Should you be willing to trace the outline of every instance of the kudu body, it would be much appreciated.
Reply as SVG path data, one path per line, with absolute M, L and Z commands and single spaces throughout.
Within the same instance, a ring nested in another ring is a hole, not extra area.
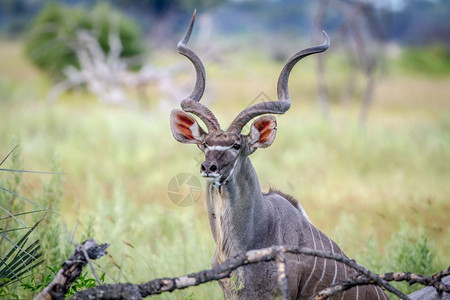
M 205 83 L 205 71 L 202 63 L 196 54 L 186 46 L 192 31 L 195 16 L 194 12 L 188 31 L 178 45 L 179 52 L 187 57 L 195 66 L 197 78 L 194 90 L 181 104 L 182 110 L 173 110 L 171 114 L 171 128 L 174 138 L 179 142 L 196 144 L 205 154 L 205 160 L 201 166 L 201 174 L 206 180 L 206 198 L 209 221 L 213 237 L 217 246 L 212 264 L 214 266 L 223 262 L 228 258 L 245 251 L 277 245 L 292 245 L 344 254 L 335 243 L 311 224 L 302 208 L 294 198 L 277 191 L 270 191 L 266 194 L 262 194 L 257 175 L 248 156 L 258 149 L 270 146 L 276 136 L 276 120 L 274 116 L 265 114 L 284 114 L 290 107 L 288 80 L 291 69 L 299 60 L 308 55 L 325 51 L 329 45 L 328 36 L 324 45 L 308 48 L 297 53 L 287 62 L 280 75 L 278 83 L 278 101 L 259 103 L 246 109 L 238 115 L 226 131 L 221 130 L 218 122 L 213 113 L 199 102 L 203 94 Z M 351 269 L 336 261 L 299 255 L 287 254 L 287 273 L 291 299 L 308 299 L 323 288 L 356 274 Z M 277 268 L 273 261 L 238 268 L 232 275 L 245 286 L 239 290 L 230 279 L 219 281 L 227 299 L 270 299 L 278 294 Z M 381 288 L 373 286 L 360 286 L 347 291 L 334 298 L 338 299 L 389 299 Z M 253 122 L 248 135 L 241 134 L 242 129 L 252 118 L 263 115 Z M 202 119 L 209 132 L 204 131 L 190 113 Z

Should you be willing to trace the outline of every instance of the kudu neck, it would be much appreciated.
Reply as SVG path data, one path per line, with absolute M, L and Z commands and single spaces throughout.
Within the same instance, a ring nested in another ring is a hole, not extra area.
M 240 157 L 236 164 L 235 168 L 227 183 L 223 184 L 219 187 L 207 183 L 207 200 L 208 212 L 212 233 L 217 244 L 218 252 L 224 258 L 242 251 L 246 251 L 253 248 L 260 234 L 256 234 L 256 230 L 263 230 L 264 223 L 266 223 L 263 202 L 263 197 L 256 173 L 248 157 Z
M 257 174 L 248 156 L 239 157 L 232 174 L 225 184 L 222 184 L 218 190 L 219 194 L 223 197 L 236 199 L 236 202 L 244 202 L 248 204 L 253 202 L 258 201 L 262 198 L 262 194 Z

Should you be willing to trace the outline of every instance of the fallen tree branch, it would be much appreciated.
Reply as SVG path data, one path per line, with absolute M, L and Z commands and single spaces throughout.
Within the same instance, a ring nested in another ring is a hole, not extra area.
M 215 268 L 208 270 L 190 274 L 182 277 L 156 279 L 146 283 L 136 285 L 124 284 L 119 284 L 107 285 L 96 287 L 77 293 L 72 299 L 83 299 L 87 298 L 104 299 L 140 299 L 148 296 L 165 292 L 171 292 L 177 289 L 183 289 L 192 286 L 196 286 L 206 282 L 217 280 L 230 276 L 231 272 L 242 266 L 257 263 L 264 261 L 276 260 L 278 264 L 279 279 L 281 291 L 282 299 L 290 299 L 286 290 L 285 271 L 284 272 L 285 264 L 283 257 L 284 253 L 288 253 L 308 255 L 336 260 L 348 265 L 360 273 L 361 283 L 363 279 L 368 284 L 377 284 L 385 288 L 402 299 L 409 299 L 406 295 L 399 291 L 382 278 L 356 263 L 355 261 L 341 255 L 305 248 L 297 247 L 273 246 L 264 249 L 248 251 L 247 253 L 241 254 L 227 260 L 222 264 Z
M 391 272 L 383 274 L 377 275 L 380 278 L 388 282 L 393 281 L 406 281 L 410 285 L 418 283 L 426 286 L 430 286 L 435 288 L 439 292 L 443 292 L 450 293 L 450 286 L 445 284 L 441 281 L 443 277 L 450 275 L 450 265 L 448 269 L 437 273 L 429 277 L 408 272 Z M 313 299 L 316 300 L 322 300 L 327 299 L 332 296 L 344 291 L 360 285 L 376 284 L 374 281 L 367 277 L 361 275 L 356 277 L 351 278 L 341 283 L 338 283 L 323 290 L 318 293 Z
M 406 281 L 411 284 L 416 283 L 431 286 L 438 292 L 450 292 L 450 286 L 443 283 L 442 278 L 450 274 L 450 268 L 430 277 L 409 273 L 389 273 L 378 275 L 361 266 L 353 260 L 341 255 L 302 247 L 280 246 L 273 246 L 268 248 L 253 250 L 234 256 L 215 268 L 194 273 L 179 277 L 155 279 L 146 283 L 138 284 L 127 283 L 123 284 L 114 284 L 99 286 L 77 293 L 70 299 L 141 299 L 148 296 L 190 287 L 229 277 L 231 273 L 239 267 L 260 262 L 273 260 L 277 263 L 278 281 L 282 299 L 289 299 L 289 293 L 286 272 L 286 266 L 285 253 L 299 254 L 330 259 L 344 263 L 357 271 L 359 275 L 320 291 L 314 299 L 324 299 L 358 285 L 376 284 L 395 294 L 402 299 L 410 298 L 389 284 L 389 281 Z M 67 261 L 50 286 L 45 289 L 36 299 L 64 299 L 64 294 L 68 289 L 75 278 L 81 273 L 81 269 L 87 262 L 78 247 L 76 253 Z M 107 245 L 97 245 L 92 239 L 81 244 L 92 243 L 101 248 L 97 253 L 102 254 L 94 257 L 86 247 L 90 260 L 103 255 Z M 68 269 L 73 270 L 70 274 L 66 273 L 66 281 L 58 283 L 57 279 L 62 271 Z M 70 263 L 75 263 L 76 267 L 70 267 Z
M 287 277 L 286 270 L 286 261 L 284 253 L 280 252 L 276 257 L 277 266 L 278 278 L 278 282 L 281 292 L 282 299 L 289 299 L 289 290 Z
M 167 278 L 157 279 L 141 284 L 136 285 L 126 284 L 116 284 L 100 286 L 76 293 L 71 299 L 84 299 L 88 298 L 101 299 L 141 299 L 150 295 L 159 294 L 165 292 L 171 292 L 177 289 L 183 289 L 188 287 L 195 286 L 211 281 L 215 281 L 224 278 L 229 277 L 232 271 L 242 266 L 254 263 L 276 259 L 277 255 L 282 252 L 280 246 L 275 246 L 265 249 L 248 251 L 247 253 L 241 254 L 227 260 L 223 263 L 215 268 L 194 273 L 184 276 L 173 278 Z
M 96 259 L 106 255 L 106 248 L 110 245 L 106 244 L 97 244 L 93 239 L 88 239 L 75 249 L 76 250 L 70 258 L 64 262 L 61 268 L 53 280 L 35 299 L 36 300 L 64 299 L 65 295 L 76 278 L 81 274 L 83 267 L 87 264 L 89 259 Z M 87 254 L 87 258 L 85 254 Z
M 400 272 L 388 273 L 380 275 L 379 276 L 387 281 L 407 281 L 410 285 L 418 283 L 427 286 L 432 286 L 439 292 L 443 292 L 450 293 L 450 286 L 442 283 L 442 278 L 446 276 L 450 275 L 450 265 L 448 269 L 437 273 L 429 277 L 408 272 Z

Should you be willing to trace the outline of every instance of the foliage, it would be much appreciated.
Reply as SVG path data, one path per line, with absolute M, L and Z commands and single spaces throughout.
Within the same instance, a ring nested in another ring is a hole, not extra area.
M 225 0 L 190 0 L 182 1 L 178 0 L 174 1 L 172 0 L 172 2 L 178 2 L 178 5 L 186 11 L 192 11 L 195 9 L 206 9 L 211 8 L 225 2 Z
M 125 9 L 131 7 L 144 10 L 149 11 L 153 13 L 158 16 L 164 14 L 179 10 L 183 10 L 186 12 L 191 12 L 195 9 L 207 9 L 213 7 L 217 5 L 225 2 L 225 0 L 167 0 L 161 1 L 147 0 L 143 1 L 125 0 L 113 0 L 112 2 L 116 5 Z
M 413 230 L 409 226 L 405 226 L 396 233 L 391 235 L 390 241 L 382 247 L 383 253 L 378 250 L 380 247 L 372 236 L 367 242 L 358 255 L 357 261 L 362 264 L 375 273 L 398 272 L 409 272 L 429 276 L 443 269 L 445 265 L 438 261 L 436 246 L 428 241 L 424 228 L 420 227 Z M 409 294 L 423 287 L 422 285 L 418 284 L 411 286 L 406 282 L 393 282 L 392 284 L 404 293 Z
M 6 285 L 8 285 L 21 280 L 23 276 L 44 262 L 40 260 L 41 254 L 39 240 L 36 240 L 30 244 L 25 248 L 27 244 L 29 235 L 32 233 L 39 223 L 38 221 L 33 227 L 27 230 L 23 237 L 17 242 L 10 240 L 6 232 L 9 230 L 5 230 L 1 232 L 2 237 L 8 240 L 11 244 L 11 250 L 4 256 L 0 258 L 0 288 Z
M 45 267 L 47 271 L 44 276 L 44 274 L 38 274 L 40 276 L 32 276 L 27 279 L 29 280 L 24 281 L 20 286 L 23 290 L 27 291 L 32 294 L 36 294 L 40 292 L 51 283 L 54 277 L 55 277 L 59 270 L 59 269 L 60 268 L 56 267 L 47 266 Z
M 436 250 L 432 248 L 425 234 L 418 235 L 414 235 L 410 233 L 402 233 L 393 236 L 389 252 L 391 264 L 390 269 L 401 272 L 412 272 L 417 274 L 421 274 L 429 276 L 438 271 L 440 271 L 436 263 Z M 405 293 L 409 294 L 423 287 L 419 285 L 410 286 L 405 282 L 400 283 L 395 283 L 395 285 Z
M 20 285 L 20 287 L 27 291 L 31 294 L 36 294 L 40 292 L 51 283 L 59 271 L 61 267 L 56 267 L 46 266 L 47 272 L 44 274 L 36 274 Z M 97 286 L 97 282 L 89 272 L 83 272 L 79 277 L 75 279 L 74 283 L 66 294 L 66 298 L 69 298 L 79 291 Z M 106 282 L 105 281 L 105 274 L 103 273 L 99 278 L 102 283 Z
M 66 295 L 66 299 L 72 296 L 79 291 L 94 287 L 98 285 L 97 281 L 88 274 L 88 272 L 84 272 L 76 279 L 70 289 Z M 105 273 L 103 273 L 99 278 L 102 283 L 106 282 L 105 281 Z
M 243 289 L 245 287 L 244 284 L 242 277 L 242 273 L 241 270 L 237 276 L 231 276 L 230 280 L 233 287 L 233 291 L 239 291 Z
M 2 212 L 2 223 L 0 226 L 0 252 L 3 253 L 0 257 L 0 288 L 11 285 L 17 281 L 21 281 L 23 276 L 44 262 L 40 259 L 42 255 L 39 239 L 37 239 L 32 242 L 28 243 L 31 234 L 43 219 L 37 220 L 32 227 L 28 227 L 20 220 L 22 216 L 31 212 L 15 211 L 18 207 L 16 199 L 21 197 L 17 192 L 21 185 L 21 178 L 20 173 L 16 173 L 15 168 L 19 169 L 21 164 L 20 157 L 20 148 L 17 146 L 4 157 L 0 163 L 2 173 L 10 176 L 0 178 L 0 208 Z M 13 169 L 4 168 L 4 164 L 11 155 Z
M 143 54 L 144 48 L 141 42 L 141 38 L 139 30 L 135 23 L 107 5 L 103 4 L 98 5 L 91 10 L 80 8 L 68 7 L 52 2 L 44 7 L 32 25 L 32 29 L 26 42 L 25 49 L 27 55 L 31 61 L 54 78 L 62 78 L 64 67 L 71 66 L 79 67 L 79 65 L 75 51 L 77 44 L 77 31 L 84 30 L 91 32 L 97 37 L 98 41 L 105 53 L 109 52 L 109 36 L 117 32 L 123 47 L 121 57 L 131 59 Z M 134 67 L 137 68 L 140 66 L 138 62 Z
M 51 282 L 58 271 L 59 267 L 50 267 L 54 265 L 59 265 L 67 259 L 73 250 L 63 238 L 60 230 L 61 226 L 59 218 L 55 212 L 59 210 L 59 204 L 63 195 L 62 184 L 62 176 L 56 174 L 51 177 L 50 182 L 43 182 L 43 190 L 38 196 L 34 197 L 38 203 L 22 196 L 23 186 L 23 176 L 27 171 L 21 173 L 22 164 L 20 147 L 15 147 L 0 164 L 2 168 L 0 171 L 7 176 L 0 177 L 0 209 L 7 215 L 0 218 L 1 224 L 0 255 L 0 297 L 5 298 L 24 298 L 39 292 Z M 96 281 L 85 272 L 75 283 L 69 294 L 75 293 L 77 289 L 92 287 L 96 285 Z M 3 168 L 3 164 L 11 157 L 11 169 Z M 60 171 L 58 161 L 55 159 L 53 171 Z M 29 229 L 25 224 L 32 221 L 36 223 Z M 30 238 L 34 238 L 34 242 L 28 242 Z M 33 206 L 30 211 L 30 202 Z M 45 267 L 42 266 L 44 262 L 45 257 Z M 22 234 L 23 230 L 27 231 Z
M 20 149 L 17 145 L 8 155 L 2 159 L 0 166 L 3 168 L 0 171 L 4 176 L 0 177 L 0 208 L 2 212 L 1 225 L 0 253 L 3 253 L 0 257 L 0 294 L 19 297 L 15 292 L 11 290 L 13 286 L 22 281 L 24 276 L 43 263 L 40 240 L 35 238 L 31 235 L 42 221 L 42 217 L 31 227 L 27 227 L 25 219 L 28 215 L 35 213 L 35 211 L 28 211 L 21 208 L 21 202 L 25 202 L 25 198 L 19 194 L 22 184 L 22 177 L 20 172 L 13 171 L 21 169 Z M 5 168 L 5 163 L 10 157 L 12 169 Z M 28 242 L 31 237 L 36 240 L 32 242 Z
M 446 75 L 450 74 L 450 50 L 442 45 L 435 45 L 422 48 L 406 48 L 403 52 L 401 59 L 401 64 L 406 70 L 410 71 L 424 74 L 429 75 Z

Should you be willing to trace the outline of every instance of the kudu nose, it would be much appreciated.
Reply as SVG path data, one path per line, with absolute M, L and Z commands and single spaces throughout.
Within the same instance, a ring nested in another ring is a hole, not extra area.
M 204 172 L 215 172 L 217 169 L 217 167 L 215 163 L 207 163 L 205 162 L 201 164 L 201 171 Z

